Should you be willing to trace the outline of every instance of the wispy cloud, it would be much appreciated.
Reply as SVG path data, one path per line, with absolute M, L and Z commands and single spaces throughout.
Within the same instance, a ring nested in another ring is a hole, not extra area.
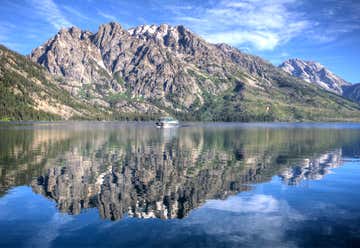
M 36 8 L 37 14 L 44 17 L 48 23 L 50 23 L 55 29 L 59 29 L 63 27 L 67 27 L 72 26 L 71 22 L 67 20 L 65 16 L 64 16 L 59 8 L 56 3 L 52 0 L 31 0 L 31 4 Z
M 92 20 L 87 16 L 83 14 L 83 13 L 72 7 L 65 5 L 61 7 L 63 8 L 61 9 L 63 9 L 69 13 L 81 19 L 86 20 Z
M 310 25 L 310 21 L 305 18 L 302 14 L 291 9 L 289 5 L 293 6 L 297 3 L 293 0 L 275 0 L 271 1 L 251 0 L 240 1 L 236 0 L 222 0 L 208 7 L 198 7 L 194 9 L 187 9 L 183 10 L 178 8 L 174 11 L 176 20 L 182 22 L 190 27 L 210 41 L 215 43 L 224 42 L 237 46 L 249 46 L 258 50 L 272 50 L 280 44 L 288 41 L 299 34 Z
M 7 22 L 1 22 L 0 25 L 0 42 L 3 43 L 8 40 L 8 37 L 11 32 L 11 29 L 16 27 L 12 24 Z
M 51 247 L 51 243 L 55 240 L 60 233 L 60 228 L 73 220 L 73 217 L 66 214 L 56 213 L 55 213 L 52 218 L 48 221 L 47 225 L 42 226 L 34 236 L 28 241 L 29 243 L 29 247 L 33 247 L 37 246 L 40 242 L 42 247 Z
M 111 21 L 118 21 L 116 17 L 113 15 L 103 12 L 99 10 L 97 11 L 99 12 L 97 12 L 99 16 L 100 16 Z
M 340 37 L 348 33 L 355 32 L 360 30 L 360 2 L 353 1 L 349 0 L 337 1 L 327 0 L 328 4 L 318 15 L 319 19 L 314 25 L 312 30 L 309 31 L 309 35 L 316 41 L 322 43 L 327 43 L 332 42 L 336 40 Z
M 9 48 L 19 50 L 23 47 L 23 45 L 20 41 L 19 43 L 18 40 L 14 41 L 14 39 L 11 39 L 13 33 L 16 27 L 17 26 L 13 24 L 8 22 L 0 22 L 0 44 L 2 44 Z
M 274 49 L 278 45 L 280 41 L 280 37 L 276 34 L 272 32 L 266 31 L 241 31 L 237 30 L 235 31 L 231 31 L 219 32 L 205 35 L 205 38 L 209 41 L 214 43 L 223 42 L 228 44 L 237 45 L 250 44 L 254 46 L 260 50 L 265 50 Z

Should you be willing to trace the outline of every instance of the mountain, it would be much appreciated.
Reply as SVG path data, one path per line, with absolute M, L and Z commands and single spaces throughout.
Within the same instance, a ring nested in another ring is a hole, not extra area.
M 157 112 L 161 109 L 169 109 L 173 111 L 186 112 L 197 110 L 211 97 L 221 95 L 227 91 L 231 91 L 234 87 L 241 88 L 244 81 L 255 86 L 270 83 L 264 77 L 261 83 L 250 74 L 257 75 L 260 68 L 264 62 L 257 58 L 241 54 L 236 50 L 225 45 L 219 46 L 209 44 L 186 29 L 182 26 L 172 27 L 168 25 L 152 26 L 143 25 L 134 29 L 126 30 L 116 23 L 111 23 L 100 26 L 98 32 L 94 34 L 77 28 L 63 29 L 54 37 L 32 52 L 31 59 L 47 68 L 49 72 L 67 78 L 63 87 L 73 94 L 96 106 L 110 107 L 118 111 L 151 112 Z M 253 73 L 244 74 L 238 63 Z
M 84 104 L 84 102 L 73 97 L 65 90 L 61 87 L 58 79 L 46 72 L 44 68 L 34 63 L 25 57 L 9 50 L 5 47 L 0 45 L 0 120 L 44 120 L 75 119 L 91 119 L 104 118 L 99 116 L 102 111 L 91 106 Z
M 291 75 L 302 79 L 309 83 L 315 84 L 329 91 L 333 92 L 337 94 L 342 95 L 343 91 L 342 87 L 350 86 L 351 84 L 340 77 L 336 75 L 330 71 L 322 65 L 320 63 L 311 61 L 305 61 L 297 58 L 295 59 L 290 59 L 282 63 L 279 67 L 280 68 Z
M 127 30 L 122 28 L 120 24 L 112 22 L 100 26 L 96 34 L 74 27 L 60 30 L 56 35 L 42 45 L 32 51 L 29 58 L 47 70 L 56 80 L 52 80 L 51 86 L 63 89 L 69 93 L 72 99 L 98 111 L 98 118 L 120 119 L 125 116 L 147 118 L 153 118 L 160 115 L 171 114 L 182 120 L 238 121 L 276 121 L 319 120 L 327 121 L 338 120 L 356 120 L 360 115 L 358 105 L 326 91 L 316 85 L 311 85 L 288 74 L 259 57 L 243 53 L 235 48 L 225 44 L 210 44 L 183 26 L 155 25 L 144 25 Z
M 343 96 L 353 101 L 360 103 L 360 83 L 358 83 L 356 84 L 343 86 Z

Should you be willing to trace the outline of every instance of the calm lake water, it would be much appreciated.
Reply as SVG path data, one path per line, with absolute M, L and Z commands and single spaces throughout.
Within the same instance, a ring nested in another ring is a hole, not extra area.
M 156 129 L 152 123 L 90 122 L 0 124 L 0 247 L 338 247 L 360 247 L 360 124 L 211 124 L 189 123 L 174 129 Z

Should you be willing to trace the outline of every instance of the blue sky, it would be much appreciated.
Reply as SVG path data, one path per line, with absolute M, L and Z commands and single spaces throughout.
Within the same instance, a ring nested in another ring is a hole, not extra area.
M 101 1 L 91 0 L 1 0 L 0 9 L 0 42 L 10 48 L 23 54 L 29 54 L 33 48 L 41 44 L 55 34 L 62 27 L 77 26 L 81 28 L 95 32 L 100 24 L 115 21 L 119 22 L 125 29 L 142 24 L 157 24 L 166 23 L 174 25 L 182 24 L 209 41 L 214 43 L 223 42 L 230 44 L 246 52 L 258 55 L 277 65 L 286 59 L 296 57 L 308 60 L 318 61 L 346 80 L 354 83 L 360 81 L 360 0 L 217 0 L 122 0 L 105 0 Z

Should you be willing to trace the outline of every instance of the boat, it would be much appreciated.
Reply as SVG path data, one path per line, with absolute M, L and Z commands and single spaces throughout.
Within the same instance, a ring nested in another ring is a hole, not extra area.
M 156 125 L 159 128 L 163 128 L 174 127 L 178 127 L 179 125 L 179 121 L 175 119 L 172 117 L 162 117 L 157 120 Z

